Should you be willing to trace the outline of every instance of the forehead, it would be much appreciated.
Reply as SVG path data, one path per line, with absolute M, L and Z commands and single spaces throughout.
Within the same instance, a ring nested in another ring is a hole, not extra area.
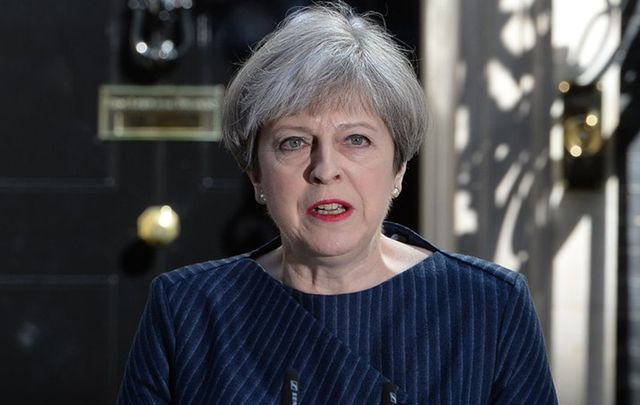
M 380 117 L 367 99 L 356 93 L 342 92 L 344 93 L 335 94 L 330 97 L 324 97 L 312 103 L 302 110 L 296 111 L 288 111 L 269 121 L 263 127 L 270 127 L 285 122 L 303 119 L 316 120 L 318 121 L 336 119 L 346 120 L 355 119 L 365 119 L 371 121 L 375 121 L 386 126 L 384 119 Z
M 366 114 L 374 116 L 378 116 L 369 98 L 361 91 L 346 91 L 336 92 L 320 98 L 310 103 L 304 111 L 312 115 L 321 115 L 329 113 L 360 114 Z

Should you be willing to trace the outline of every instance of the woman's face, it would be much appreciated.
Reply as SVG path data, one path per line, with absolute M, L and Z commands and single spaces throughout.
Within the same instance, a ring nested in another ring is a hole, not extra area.
M 319 257 L 335 257 L 361 254 L 371 249 L 379 238 L 381 224 L 385 217 L 391 200 L 391 194 L 394 187 L 400 188 L 405 165 L 396 173 L 394 169 L 394 144 L 387 126 L 379 117 L 363 107 L 346 110 L 336 109 L 314 113 L 306 112 L 274 120 L 260 132 L 257 154 L 260 174 L 250 173 L 257 197 L 264 193 L 269 213 L 280 230 L 283 244 L 290 254 Z

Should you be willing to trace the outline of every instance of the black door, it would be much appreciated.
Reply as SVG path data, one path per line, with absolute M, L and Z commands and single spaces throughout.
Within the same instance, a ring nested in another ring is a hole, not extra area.
M 214 6 L 189 9 L 194 40 L 183 59 L 168 64 L 136 62 L 127 46 L 132 13 L 125 1 L 105 1 L 63 0 L 54 2 L 7 0 L 2 5 L 0 36 L 4 38 L 0 58 L 0 114 L 1 120 L 0 171 L 0 394 L 2 403 L 38 404 L 43 403 L 89 404 L 113 403 L 130 342 L 142 309 L 151 278 L 162 272 L 192 262 L 227 255 L 243 249 L 238 240 L 253 246 L 274 232 L 264 214 L 251 210 L 248 183 L 218 143 L 146 141 L 109 142 L 97 140 L 97 99 L 99 86 L 107 83 L 180 84 L 195 85 L 225 83 L 233 67 L 231 60 L 235 48 L 217 48 L 212 27 Z M 181 234 L 175 242 L 165 247 L 152 247 L 137 238 L 137 218 L 146 207 L 169 204 L 181 219 Z M 148 13 L 144 36 L 152 29 L 162 33 L 161 20 Z M 229 227 L 234 219 L 245 225 L 243 229 Z
M 242 2 L 206 0 L 173 2 L 188 11 L 192 41 L 177 60 L 162 61 L 137 58 L 130 41 L 134 11 L 142 7 L 157 7 L 146 12 L 146 24 L 140 34 L 151 42 L 174 35 L 176 45 L 185 39 L 177 9 L 164 8 L 164 1 L 3 0 L 0 20 L 0 228 L 0 402 L 10 404 L 112 404 L 115 398 L 129 346 L 143 308 L 150 280 L 160 273 L 190 263 L 234 254 L 255 247 L 275 234 L 275 229 L 253 200 L 251 186 L 217 142 L 167 141 L 105 141 L 97 139 L 98 87 L 105 84 L 135 84 L 151 86 L 166 84 L 204 85 L 225 84 L 249 47 L 273 27 L 289 7 L 309 3 L 305 1 Z M 167 246 L 152 246 L 137 237 L 137 220 L 148 206 L 170 205 L 180 218 L 181 235 Z M 410 226 L 416 225 L 416 169 L 406 180 L 413 184 L 396 204 L 396 219 Z M 417 0 L 395 20 L 407 44 L 417 44 Z M 394 18 L 384 4 L 378 4 L 381 11 Z

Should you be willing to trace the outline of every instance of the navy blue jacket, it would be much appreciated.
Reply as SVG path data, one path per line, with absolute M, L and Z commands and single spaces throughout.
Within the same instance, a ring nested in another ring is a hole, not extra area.
M 279 404 L 286 383 L 283 378 L 289 369 L 297 374 L 297 404 L 380 404 L 385 387 L 400 404 L 495 404 L 540 405 L 557 403 L 540 326 L 524 276 L 480 259 L 440 251 L 406 228 L 387 222 L 384 233 L 397 235 L 405 241 L 435 251 L 430 257 L 379 285 L 363 291 L 338 295 L 313 295 L 294 290 L 271 278 L 253 259 L 278 245 L 278 240 L 250 254 L 188 266 L 155 278 L 130 355 L 118 400 L 120 404 Z

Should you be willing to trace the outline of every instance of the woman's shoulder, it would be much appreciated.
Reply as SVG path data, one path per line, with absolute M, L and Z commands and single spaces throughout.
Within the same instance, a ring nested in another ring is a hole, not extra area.
M 159 286 L 166 291 L 190 289 L 208 289 L 225 288 L 226 285 L 240 277 L 245 277 L 254 270 L 259 269 L 259 265 L 254 261 L 250 259 L 250 255 L 248 253 L 229 257 L 201 262 L 188 265 L 160 274 L 154 279 L 153 284 Z
M 442 256 L 442 260 L 446 262 L 446 266 L 449 271 L 455 271 L 469 273 L 475 276 L 480 280 L 491 280 L 511 286 L 516 285 L 520 279 L 524 280 L 525 276 L 522 274 L 502 266 L 502 265 L 480 258 L 464 254 L 440 250 L 439 252 Z
M 452 308 L 460 314 L 466 314 L 470 316 L 501 317 L 510 304 L 516 305 L 521 308 L 529 304 L 530 298 L 526 277 L 520 273 L 512 271 L 495 263 L 472 256 L 438 250 L 421 264 L 419 268 L 414 270 L 413 274 L 418 275 L 409 283 L 405 283 L 415 289 L 415 293 L 418 300 L 423 300 L 433 307 L 438 308 L 449 316 L 448 312 Z
M 515 286 L 519 279 L 526 279 L 523 275 L 490 261 L 476 257 L 459 253 L 450 252 L 439 248 L 425 239 L 416 232 L 411 229 L 395 223 L 386 221 L 382 229 L 385 235 L 395 240 L 411 245 L 431 251 L 431 255 L 421 262 L 419 266 L 424 270 L 429 270 L 434 275 L 440 278 L 449 278 L 458 275 L 470 275 L 475 282 L 480 282 L 493 281 L 510 286 Z

